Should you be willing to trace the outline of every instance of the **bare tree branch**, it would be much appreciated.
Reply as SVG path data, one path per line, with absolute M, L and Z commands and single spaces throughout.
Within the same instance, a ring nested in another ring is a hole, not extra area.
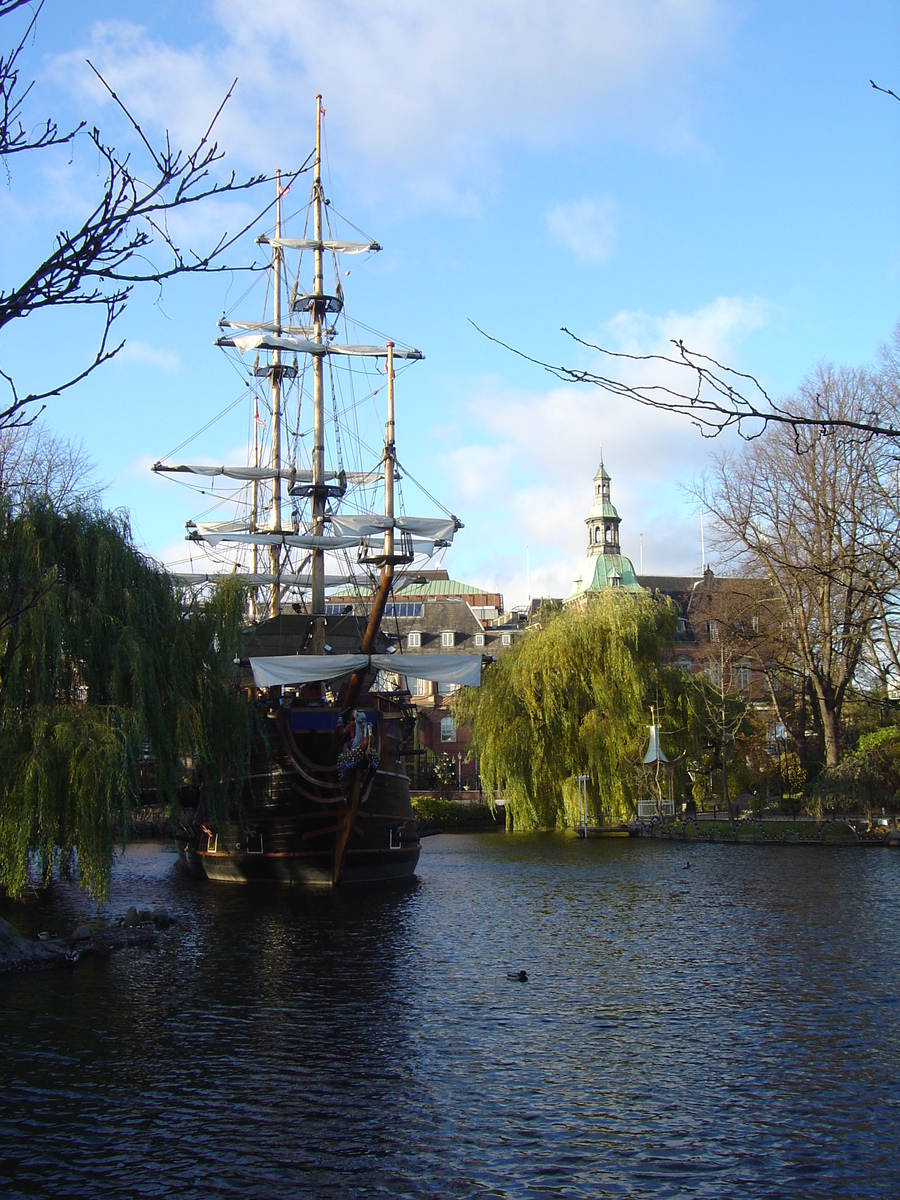
M 885 88 L 875 83 L 875 81 L 870 79 L 870 83 L 873 89 L 889 96 L 900 102 L 900 96 L 890 89 Z
M 0 157 L 5 158 L 13 154 L 70 142 L 85 125 L 82 121 L 76 128 L 61 134 L 56 123 L 48 119 L 31 135 L 22 124 L 22 107 L 34 83 L 20 87 L 19 80 L 18 60 L 27 42 L 32 36 L 38 17 L 43 6 L 43 0 L 39 0 L 24 32 L 10 52 L 0 56 Z M 9 15 L 26 4 L 30 0 L 0 0 L 0 18 Z
M 705 438 L 714 438 L 727 429 L 733 430 L 746 440 L 755 440 L 771 426 L 788 426 L 794 431 L 798 451 L 803 451 L 809 443 L 802 435 L 826 436 L 840 429 L 900 439 L 900 426 L 877 408 L 853 418 L 835 415 L 818 399 L 811 411 L 776 403 L 754 375 L 730 368 L 707 355 L 688 349 L 681 340 L 671 340 L 676 353 L 639 355 L 611 350 L 582 339 L 564 327 L 560 330 L 579 345 L 612 361 L 659 365 L 667 373 L 678 372 L 683 384 L 630 384 L 620 378 L 583 368 L 553 364 L 532 356 L 491 335 L 470 321 L 482 336 L 528 362 L 537 365 L 562 382 L 587 384 L 650 408 L 688 417 Z
M 104 312 L 104 327 L 91 364 L 62 382 L 21 395 L 9 373 L 0 369 L 12 398 L 0 410 L 0 428 L 28 425 L 35 417 L 34 406 L 69 389 L 117 354 L 124 343 L 111 345 L 111 328 L 124 309 L 135 285 L 157 285 L 182 274 L 242 270 L 222 257 L 276 203 L 274 199 L 234 234 L 224 232 L 212 246 L 199 250 L 180 246 L 168 230 L 168 215 L 212 199 L 243 193 L 275 180 L 273 175 L 257 174 L 239 180 L 234 172 L 218 179 L 214 171 L 225 155 L 212 134 L 237 81 L 232 84 L 197 143 L 189 152 L 173 148 L 167 131 L 162 146 L 155 148 L 132 113 L 91 63 L 91 68 L 138 137 L 152 168 L 146 181 L 132 163 L 130 154 L 121 155 L 104 141 L 96 126 L 87 133 L 105 167 L 105 180 L 97 204 L 76 230 L 60 230 L 51 253 L 19 284 L 0 291 L 0 330 L 12 321 L 49 308 L 75 306 L 100 307 Z M 17 62 L 43 5 L 40 0 L 24 33 L 10 53 L 0 59 L 0 155 L 71 141 L 85 125 L 63 135 L 50 119 L 30 139 L 19 117 L 30 86 L 20 89 Z M 25 0 L 0 0 L 0 19 L 22 7 Z M 309 166 L 310 157 L 298 170 L 282 175 L 286 187 Z

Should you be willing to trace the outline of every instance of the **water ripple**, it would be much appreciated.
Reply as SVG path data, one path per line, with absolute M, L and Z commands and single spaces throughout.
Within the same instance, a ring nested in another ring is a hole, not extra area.
M 4 1196 L 105 1197 L 313 1196 L 386 1197 L 895 1197 L 900 1190 L 893 1154 L 900 1100 L 893 1049 L 899 990 L 892 934 L 897 927 L 900 855 L 783 848 L 691 846 L 689 886 L 680 846 L 496 835 L 430 839 L 416 883 L 406 888 L 331 894 L 201 887 L 177 875 L 165 847 L 133 846 L 117 864 L 112 896 L 101 911 L 113 917 L 133 903 L 177 912 L 184 925 L 153 950 L 126 950 L 106 960 L 83 960 L 76 970 L 1 979 L 3 1054 L 0 1058 L 0 1181 Z M 22 927 L 67 929 L 94 911 L 75 890 L 62 887 L 15 917 Z M 525 968 L 527 984 L 505 976 Z

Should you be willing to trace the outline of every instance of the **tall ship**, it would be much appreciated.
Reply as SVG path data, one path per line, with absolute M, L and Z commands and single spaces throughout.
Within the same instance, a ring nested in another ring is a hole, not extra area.
M 259 716 L 246 799 L 226 820 L 215 816 L 201 794 L 195 816 L 182 827 L 179 843 L 183 865 L 194 875 L 229 882 L 362 883 L 409 877 L 415 870 L 421 848 L 403 759 L 415 730 L 408 681 L 418 678 L 473 687 L 480 682 L 481 656 L 409 655 L 384 631 L 395 583 L 424 566 L 462 527 L 450 511 L 436 516 L 407 516 L 400 484 L 413 478 L 398 462 L 395 439 L 395 376 L 424 355 L 353 321 L 345 309 L 343 281 L 350 273 L 345 262 L 381 251 L 374 239 L 347 238 L 322 182 L 324 109 L 317 95 L 312 194 L 298 213 L 287 213 L 289 189 L 277 184 L 273 229 L 256 239 L 267 252 L 263 317 L 254 321 L 230 314 L 220 319 L 217 345 L 233 358 L 244 380 L 249 436 L 247 461 L 236 466 L 158 461 L 152 469 L 204 494 L 208 511 L 187 522 L 192 569 L 172 572 L 186 586 L 208 588 L 223 575 L 237 576 L 248 594 L 241 686 Z

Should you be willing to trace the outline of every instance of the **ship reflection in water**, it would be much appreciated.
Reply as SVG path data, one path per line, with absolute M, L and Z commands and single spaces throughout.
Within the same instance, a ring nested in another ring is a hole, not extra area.
M 166 908 L 187 923 L 152 950 L 125 950 L 105 960 L 83 959 L 74 970 L 2 977 L 3 1054 L 0 1058 L 0 1184 L 4 1196 L 498 1196 L 894 1197 L 900 1085 L 893 1060 L 900 992 L 892 932 L 900 919 L 895 856 L 824 849 L 690 846 L 691 872 L 683 871 L 683 846 L 545 837 L 472 836 L 429 839 L 415 880 L 370 891 L 209 888 L 177 874 L 168 846 L 131 846 L 116 868 L 109 913 L 137 906 Z M 22 927 L 66 929 L 90 908 L 78 894 L 58 888 L 51 900 L 13 916 Z

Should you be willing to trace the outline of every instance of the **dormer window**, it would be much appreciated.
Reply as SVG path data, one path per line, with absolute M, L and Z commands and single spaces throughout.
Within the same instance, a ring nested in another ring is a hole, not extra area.
M 446 630 L 441 632 L 441 644 L 442 648 L 452 648 L 455 643 L 454 631 L 450 630 Z
M 413 649 L 421 648 L 421 632 L 410 632 L 408 635 L 408 648 Z

